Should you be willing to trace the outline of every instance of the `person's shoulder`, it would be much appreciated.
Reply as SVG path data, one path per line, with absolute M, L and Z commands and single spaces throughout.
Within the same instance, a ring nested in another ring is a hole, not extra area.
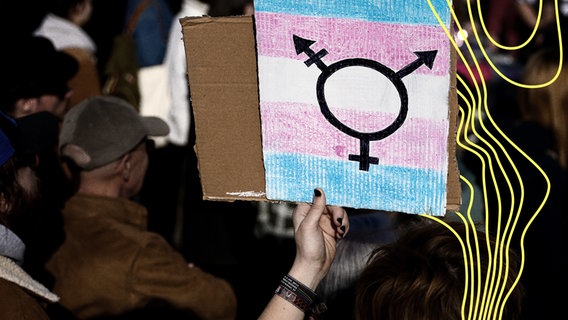
M 37 299 L 29 292 L 17 284 L 2 278 L 0 278 L 0 319 L 39 319 L 37 320 L 49 319 L 44 309 Z

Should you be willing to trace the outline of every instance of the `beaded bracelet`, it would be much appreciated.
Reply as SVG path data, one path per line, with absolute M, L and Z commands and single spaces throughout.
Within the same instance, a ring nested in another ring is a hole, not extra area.
M 304 312 L 309 319 L 316 319 L 319 315 L 327 310 L 325 303 L 321 302 L 317 294 L 312 290 L 289 275 L 285 275 L 282 279 L 280 284 L 276 290 L 275 293 L 283 298 Z

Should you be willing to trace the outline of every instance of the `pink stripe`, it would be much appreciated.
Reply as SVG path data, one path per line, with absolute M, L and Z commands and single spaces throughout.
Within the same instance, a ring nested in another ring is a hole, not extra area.
M 316 42 L 310 48 L 317 52 L 322 49 L 326 49 L 329 53 L 321 59 L 328 65 L 347 58 L 367 58 L 378 62 L 396 71 L 417 59 L 413 51 L 423 51 L 438 50 L 432 71 L 424 66 L 417 69 L 415 73 L 442 75 L 449 74 L 450 45 L 448 38 L 441 27 L 390 24 L 368 22 L 346 19 L 318 18 L 262 12 L 255 13 L 257 33 L 258 54 L 262 56 L 287 58 L 303 61 L 308 57 L 304 54 L 296 55 L 292 35 L 296 35 Z M 362 36 L 366 41 L 361 41 Z
M 319 107 L 288 103 L 277 103 L 261 102 L 263 150 L 273 152 L 307 154 L 336 159 L 347 159 L 349 154 L 359 154 L 359 140 L 340 131 L 331 125 L 324 117 L 320 111 Z M 379 158 L 380 163 L 392 165 L 440 170 L 444 168 L 447 150 L 447 122 L 434 121 L 422 119 L 411 119 L 407 118 L 402 127 L 390 136 L 382 140 L 370 142 L 370 155 Z M 351 121 L 345 120 L 345 124 L 358 131 L 368 133 L 382 129 L 392 122 L 396 115 L 382 114 L 341 110 L 331 110 L 337 119 L 351 119 Z M 351 125 L 359 122 L 359 126 Z

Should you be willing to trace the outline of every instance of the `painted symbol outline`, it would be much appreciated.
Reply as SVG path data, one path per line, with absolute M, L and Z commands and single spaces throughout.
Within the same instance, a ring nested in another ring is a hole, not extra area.
M 369 155 L 370 150 L 370 141 L 380 140 L 389 136 L 398 130 L 403 124 L 406 119 L 408 111 L 408 93 L 406 87 L 402 81 L 402 78 L 411 73 L 424 64 L 431 70 L 438 50 L 424 51 L 415 51 L 414 53 L 418 58 L 398 71 L 396 72 L 382 64 L 373 60 L 362 58 L 350 58 L 338 61 L 328 66 L 324 63 L 321 59 L 328 54 L 327 50 L 323 49 L 317 52 L 310 48 L 315 41 L 302 38 L 296 35 L 293 35 L 294 44 L 297 55 L 304 53 L 309 57 L 304 63 L 309 67 L 314 64 L 322 71 L 317 80 L 316 87 L 316 92 L 319 105 L 322 113 L 328 122 L 344 133 L 360 140 L 360 149 L 359 155 L 353 154 L 349 154 L 349 160 L 359 162 L 359 170 L 364 171 L 369 171 L 370 164 L 378 165 L 380 159 Z M 393 122 L 385 128 L 374 132 L 368 133 L 357 131 L 347 126 L 335 117 L 328 106 L 325 95 L 325 83 L 334 73 L 342 69 L 354 66 L 358 66 L 372 69 L 384 75 L 394 86 L 398 92 L 401 103 L 399 114 Z

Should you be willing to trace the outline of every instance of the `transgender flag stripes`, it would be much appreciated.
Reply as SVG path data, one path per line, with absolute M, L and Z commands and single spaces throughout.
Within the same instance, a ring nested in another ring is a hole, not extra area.
M 445 214 L 448 155 L 450 60 L 450 43 L 425 0 L 394 0 L 372 1 L 349 0 L 293 1 L 255 0 L 255 22 L 258 58 L 260 106 L 267 199 L 310 202 L 313 188 L 321 187 L 325 190 L 329 204 L 358 208 L 441 215 Z M 449 27 L 450 11 L 445 1 L 431 1 L 445 24 Z

